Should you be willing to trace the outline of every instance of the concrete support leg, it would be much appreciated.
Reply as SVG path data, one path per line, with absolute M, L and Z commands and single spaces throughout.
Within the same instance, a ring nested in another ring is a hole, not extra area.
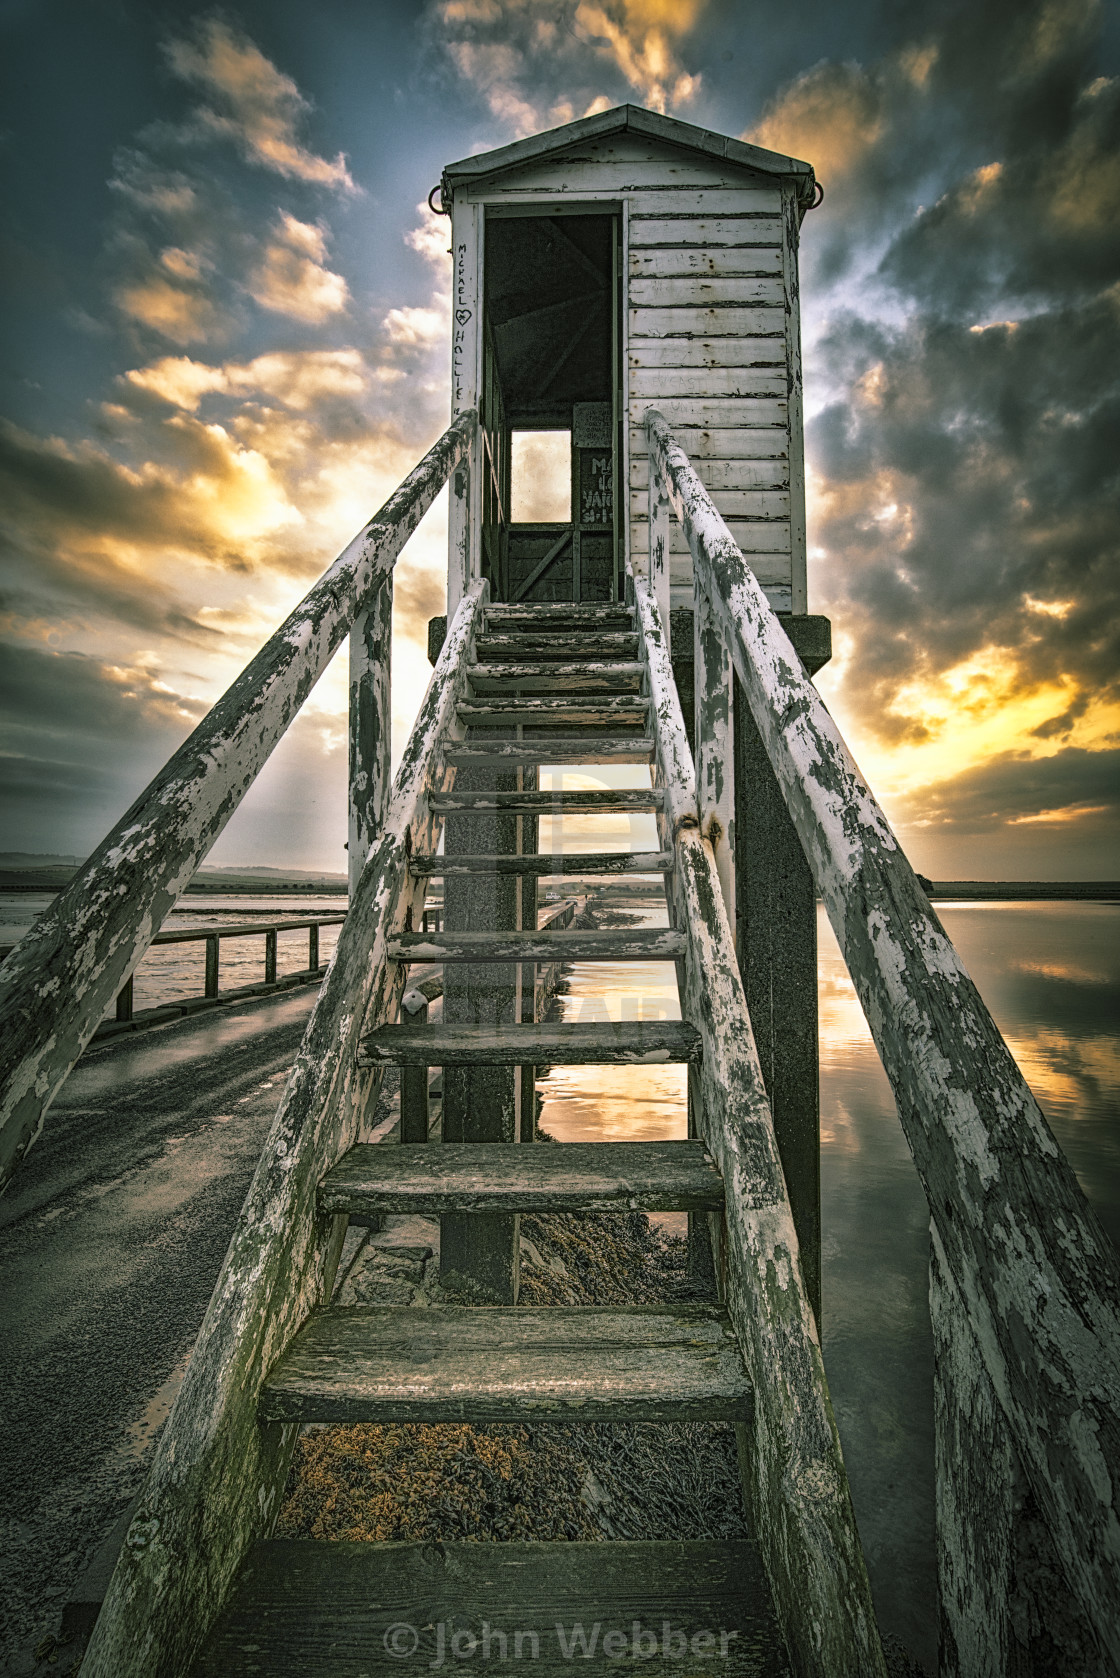
M 737 954 L 797 1232 L 807 1290 L 819 1327 L 821 1318 L 820 1157 L 816 907 L 814 882 L 754 722 L 736 679 L 735 686 L 736 892 Z
M 733 723 L 735 803 L 735 930 L 739 963 L 767 1089 L 800 1245 L 809 1296 L 820 1324 L 820 1241 L 819 1100 L 817 1005 L 816 904 L 812 878 L 757 731 L 736 679 Z M 695 680 L 693 612 L 680 608 L 672 613 L 673 670 L 693 753 Z M 810 676 L 827 662 L 831 652 L 829 620 L 817 616 L 782 617 L 783 624 Z
M 486 1214 L 451 1214 L 441 1218 L 441 1281 L 472 1299 L 500 1304 L 516 1304 L 519 1278 L 518 1217 Z M 517 1142 L 520 1130 L 521 1079 L 518 1067 L 444 1067 L 442 1139 L 446 1142 Z M 492 1025 L 516 1023 L 520 1017 L 520 989 L 517 964 L 453 965 L 445 967 L 443 1013 L 446 1022 Z M 520 882 L 516 877 L 493 874 L 448 879 L 445 884 L 445 925 L 448 930 L 516 930 L 520 924 Z M 513 854 L 517 850 L 519 817 L 487 813 L 450 815 L 446 822 L 446 854 Z M 519 772 L 498 773 L 486 767 L 458 771 L 455 790 L 519 790 Z

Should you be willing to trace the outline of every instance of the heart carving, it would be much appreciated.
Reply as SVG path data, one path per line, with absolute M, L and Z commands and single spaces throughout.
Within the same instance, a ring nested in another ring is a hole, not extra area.
M 455 316 L 456 322 L 461 325 L 465 324 L 471 317 L 472 313 L 471 309 L 461 309 L 456 310 Z

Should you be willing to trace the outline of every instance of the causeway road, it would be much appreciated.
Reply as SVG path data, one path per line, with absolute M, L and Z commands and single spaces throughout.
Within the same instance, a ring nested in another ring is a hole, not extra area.
M 139 1489 L 157 1432 L 177 1389 L 260 1151 L 317 993 L 313 985 L 236 1005 L 117 1039 L 87 1051 L 50 1111 L 42 1135 L 0 1202 L 0 1566 L 0 1673 L 36 1673 L 35 1646 L 58 1627 L 60 1610 L 109 1530 Z M 54 1672 L 68 1669 L 65 1649 Z

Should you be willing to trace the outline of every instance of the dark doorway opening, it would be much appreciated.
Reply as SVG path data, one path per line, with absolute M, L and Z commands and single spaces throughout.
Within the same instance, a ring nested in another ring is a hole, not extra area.
M 618 596 L 620 423 L 619 220 L 617 213 L 527 214 L 487 214 L 484 250 L 484 361 L 481 414 L 488 458 L 483 498 L 483 565 L 495 599 L 510 601 L 612 600 Z M 511 508 L 556 507 L 570 505 L 569 517 L 511 519 Z M 566 451 L 540 446 L 540 434 L 561 433 L 569 439 Z M 514 472 L 542 474 L 538 482 L 519 482 L 512 495 Z M 571 495 L 551 479 L 564 470 L 565 453 Z

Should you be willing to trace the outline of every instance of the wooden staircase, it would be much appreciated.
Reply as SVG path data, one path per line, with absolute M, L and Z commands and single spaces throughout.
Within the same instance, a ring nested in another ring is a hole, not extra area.
M 0 1188 L 39 1134 L 56 1092 L 316 681 L 349 635 L 351 688 L 350 907 L 82 1663 L 83 1678 L 186 1678 L 190 1672 L 353 1675 L 523 1658 L 545 1673 L 628 1659 L 682 1670 L 885 1678 L 885 1667 L 795 1226 L 728 915 L 739 868 L 730 841 L 742 716 L 751 745 L 743 786 L 778 801 L 809 867 L 875 1039 L 930 1208 L 938 1549 L 943 1671 L 960 1678 L 1017 1667 L 1036 1620 L 1078 1673 L 1120 1672 L 1115 1442 L 1120 1435 L 1120 1269 L 1102 1228 L 742 551 L 662 415 L 646 412 L 649 553 L 630 558 L 626 607 L 492 605 L 469 536 L 470 483 L 485 457 L 477 413 L 466 409 L 294 609 L 4 963 L 0 978 Z M 394 1417 L 722 1417 L 735 1423 L 751 1540 L 737 1543 L 319 1544 L 271 1539 L 301 1421 Z M 459 1233 L 526 1212 L 620 1207 L 685 1208 L 709 1236 L 718 1297 L 701 1304 L 577 1310 L 494 1306 L 339 1310 L 330 1303 L 350 1215 L 427 1209 Z M 523 1094 L 537 1065 L 672 1060 L 688 1065 L 690 1142 L 539 1148 L 476 1140 L 428 1145 L 410 1107 L 434 1064 L 453 1082 L 520 1065 Z M 418 934 L 429 879 L 524 907 L 559 861 L 498 842 L 439 849 L 448 822 L 498 831 L 558 809 L 650 811 L 658 847 L 645 855 L 580 855 L 580 874 L 661 873 L 670 926 L 653 934 L 540 927 L 534 916 Z M 405 991 L 411 961 L 445 964 L 445 1000 L 489 965 L 576 960 L 674 959 L 683 1022 L 572 1026 L 499 1015 L 475 1029 L 454 1016 L 424 1028 L 425 986 Z M 447 636 L 394 779 L 389 765 L 391 574 L 403 546 L 449 477 L 453 487 Z M 693 561 L 696 763 L 688 745 L 668 649 L 670 513 Z M 532 778 L 538 765 L 651 764 L 649 789 L 542 796 Z M 383 1068 L 396 1063 L 410 1102 L 409 1143 L 370 1145 Z
M 333 1678 L 401 1668 L 384 1639 L 391 1624 L 415 1625 L 430 1662 L 438 1652 L 436 1627 L 527 1629 L 558 1643 L 540 1659 L 564 1667 L 568 1623 L 602 1627 L 591 1665 L 615 1664 L 603 1632 L 646 1640 L 637 1655 L 675 1669 L 696 1636 L 703 1655 L 726 1639 L 721 1671 L 783 1673 L 788 1669 L 755 1544 L 702 1542 L 599 1544 L 502 1544 L 501 1555 L 454 1556 L 419 1544 L 344 1545 L 271 1539 L 258 1543 L 196 1667 L 197 1674 L 304 1673 Z M 753 1391 L 726 1307 L 717 1300 L 627 1307 L 327 1306 L 312 1313 L 268 1375 L 258 1398 L 261 1423 L 519 1422 L 751 1422 Z M 634 613 L 618 606 L 497 607 L 487 607 L 467 671 L 470 694 L 457 709 L 467 737 L 443 743 L 445 764 L 485 769 L 652 762 L 656 742 L 635 732 L 650 711 Z M 353 1145 L 318 1185 L 319 1210 L 326 1215 L 668 1211 L 723 1215 L 723 1178 L 702 1141 L 525 1147 L 482 1143 Z M 687 1020 L 612 1024 L 383 1024 L 362 1039 L 358 1059 L 369 1067 L 698 1063 L 702 1036 Z M 682 959 L 688 942 L 680 930 L 538 930 L 401 932 L 387 943 L 395 963 L 619 962 Z M 451 790 L 429 799 L 434 814 L 663 811 L 664 791 L 649 789 L 593 792 Z M 418 879 L 456 873 L 671 870 L 672 852 L 626 855 L 418 856 L 411 870 Z

